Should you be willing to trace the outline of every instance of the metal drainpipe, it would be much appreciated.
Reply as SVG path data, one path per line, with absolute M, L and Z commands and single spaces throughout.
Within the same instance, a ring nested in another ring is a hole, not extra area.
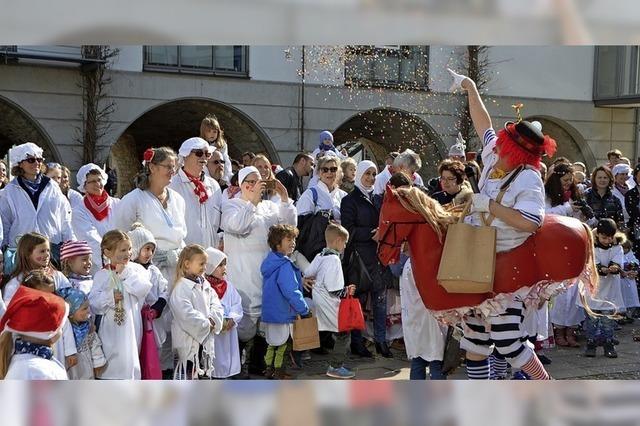
M 635 144 L 635 158 L 632 163 L 632 165 L 637 165 L 640 161 L 640 108 L 635 107 L 635 124 L 634 128 L 635 136 L 634 134 Z
M 303 44 L 302 49 L 302 70 L 301 93 L 301 100 L 300 123 L 300 138 L 299 136 L 300 144 L 300 152 L 304 152 L 304 132 L 305 122 L 304 118 L 305 112 L 305 75 L 306 71 L 305 66 L 305 47 Z

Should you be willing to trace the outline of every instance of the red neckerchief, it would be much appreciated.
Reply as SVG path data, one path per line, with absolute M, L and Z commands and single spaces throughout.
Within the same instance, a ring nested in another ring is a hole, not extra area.
M 566 202 L 570 200 L 571 200 L 572 192 L 571 190 L 566 190 L 568 191 L 564 191 L 563 196 L 563 201 Z
M 90 211 L 96 220 L 101 221 L 108 217 L 110 210 L 108 201 L 109 195 L 104 189 L 101 194 L 97 196 L 88 194 L 85 195 L 83 199 L 85 207 Z
M 194 190 L 195 195 L 198 197 L 200 204 L 204 203 L 208 200 L 208 196 L 206 188 L 203 182 L 197 177 L 190 175 L 183 167 L 183 171 L 188 178 L 190 182 L 194 184 L 195 187 Z
M 215 291 L 220 299 L 222 299 L 227 289 L 227 283 L 225 280 L 221 280 L 211 275 L 207 275 L 206 278 L 210 285 Z
M 111 264 L 107 264 L 102 268 L 109 270 L 115 271 L 117 267 L 116 265 Z

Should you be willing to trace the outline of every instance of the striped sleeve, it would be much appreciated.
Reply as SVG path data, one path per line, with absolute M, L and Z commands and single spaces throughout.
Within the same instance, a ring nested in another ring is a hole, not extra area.
M 494 141 L 497 137 L 495 130 L 492 128 L 488 128 L 485 132 L 483 138 L 483 146 L 487 146 L 489 143 Z
M 542 217 L 538 215 L 532 214 L 526 211 L 522 210 L 518 210 L 522 215 L 524 218 L 532 222 L 533 222 L 539 226 L 541 226 L 542 222 Z
M 518 211 L 526 219 L 534 223 L 539 227 L 542 225 L 545 212 L 545 201 L 544 190 L 540 176 L 535 172 L 531 170 L 523 170 L 520 174 L 510 186 L 509 191 L 513 191 L 517 194 L 512 208 Z

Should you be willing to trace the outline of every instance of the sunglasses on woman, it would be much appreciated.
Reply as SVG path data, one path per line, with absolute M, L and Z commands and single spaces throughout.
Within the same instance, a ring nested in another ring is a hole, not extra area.
M 28 157 L 28 158 L 24 160 L 31 164 L 33 164 L 37 162 L 40 163 L 41 163 L 45 160 L 42 158 L 32 157 Z
M 191 153 L 193 153 L 196 157 L 200 158 L 204 156 L 203 155 L 207 158 L 210 158 L 212 154 L 212 153 L 208 151 L 198 150 L 192 150 Z
M 320 170 L 324 173 L 335 173 L 338 171 L 338 167 L 321 167 Z

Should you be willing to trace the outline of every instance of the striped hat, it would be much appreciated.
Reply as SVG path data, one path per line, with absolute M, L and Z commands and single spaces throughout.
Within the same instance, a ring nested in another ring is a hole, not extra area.
M 90 255 L 92 254 L 92 250 L 86 241 L 66 241 L 62 246 L 60 253 L 60 260 L 62 261 L 73 257 L 85 255 L 89 254 Z

